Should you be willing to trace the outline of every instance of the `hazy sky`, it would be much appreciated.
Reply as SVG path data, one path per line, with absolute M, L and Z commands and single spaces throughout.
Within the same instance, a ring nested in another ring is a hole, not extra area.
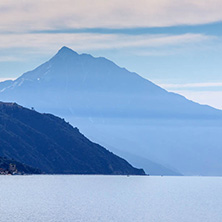
M 221 62 L 222 54 L 222 0 L 115 0 L 31 0 L 8 0 L 0 2 L 0 12 L 1 16 L 0 25 L 0 80 L 17 77 L 26 71 L 30 70 L 47 60 L 63 46 L 67 46 L 80 53 L 89 53 L 95 56 L 103 56 L 109 58 L 119 65 L 137 73 L 171 91 L 178 92 L 195 101 L 213 106 L 222 109 L 222 66 Z

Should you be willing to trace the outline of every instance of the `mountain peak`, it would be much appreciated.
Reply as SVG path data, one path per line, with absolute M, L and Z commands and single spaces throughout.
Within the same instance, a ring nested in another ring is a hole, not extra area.
M 78 53 L 69 48 L 65 46 L 64 46 L 58 51 L 57 55 L 69 55 L 73 54 L 78 55 Z

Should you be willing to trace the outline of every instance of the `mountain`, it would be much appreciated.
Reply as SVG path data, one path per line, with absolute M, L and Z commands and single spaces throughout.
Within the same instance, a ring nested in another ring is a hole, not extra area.
M 34 106 L 40 110 L 45 110 L 50 109 L 55 113 L 85 117 L 99 117 L 108 118 L 112 117 L 119 118 L 179 118 L 185 116 L 189 118 L 204 118 L 221 116 L 221 112 L 207 106 L 202 106 L 186 99 L 178 94 L 170 93 L 136 74 L 119 67 L 112 62 L 104 58 L 95 58 L 87 54 L 80 55 L 66 47 L 62 47 L 52 59 L 30 72 L 24 74 L 13 82 L 3 82 L 0 86 L 2 88 L 0 98 L 3 100 L 12 100 L 27 107 Z M 1 86 L 7 84 L 5 88 Z
M 13 82 L 12 80 L 5 80 L 7 81 L 0 82 L 0 93 L 1 91 L 2 90 L 11 85 Z
M 41 174 L 41 171 L 40 170 L 29 166 L 25 164 L 19 162 L 12 159 L 4 158 L 5 157 L 0 157 L 0 175 L 2 170 L 4 171 L 2 172 L 6 171 L 10 171 L 8 172 L 12 173 L 14 172 L 9 172 L 11 171 L 10 166 L 12 164 L 16 166 L 16 168 L 14 169 L 16 169 L 15 173 L 22 174 Z
M 211 107 L 193 102 L 180 95 L 166 91 L 148 80 L 136 74 L 118 66 L 112 62 L 102 57 L 96 58 L 87 54 L 79 54 L 66 47 L 62 47 L 52 59 L 31 71 L 24 74 L 6 86 L 0 85 L 0 100 L 16 102 L 27 107 L 32 107 L 41 112 L 49 112 L 65 118 L 74 125 L 77 125 L 88 138 L 101 144 L 111 150 L 119 151 L 118 153 L 134 162 L 136 167 L 144 168 L 150 174 L 146 164 L 138 159 L 143 158 L 167 168 L 171 171 L 179 172 L 185 175 L 222 175 L 222 165 L 218 156 L 222 155 L 221 145 L 222 121 L 222 112 Z
M 101 146 L 92 142 L 82 135 L 77 128 L 73 128 L 70 124 L 66 123 L 63 119 L 50 114 L 41 114 L 33 110 L 30 110 L 14 103 L 4 103 L 0 102 L 0 155 L 26 164 L 39 169 L 46 173 L 67 174 L 121 174 L 144 175 L 144 170 L 133 168 L 128 162 L 110 152 Z

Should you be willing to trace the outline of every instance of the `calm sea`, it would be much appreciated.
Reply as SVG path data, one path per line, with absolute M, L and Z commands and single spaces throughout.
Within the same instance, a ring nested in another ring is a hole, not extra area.
M 0 176 L 0 222 L 41 222 L 95 222 L 99 221 L 104 222 L 187 222 L 222 222 L 222 178 L 218 177 L 177 177 L 119 176 L 87 176 L 65 175 L 42 175 L 40 176 Z

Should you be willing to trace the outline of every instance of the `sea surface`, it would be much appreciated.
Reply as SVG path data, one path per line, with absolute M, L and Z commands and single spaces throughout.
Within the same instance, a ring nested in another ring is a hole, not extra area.
M 96 176 L 74 175 L 36 175 L 34 176 L 0 176 L 0 222 L 7 222 L 81 222 L 152 222 L 222 222 L 222 177 L 162 177 L 140 176 Z

